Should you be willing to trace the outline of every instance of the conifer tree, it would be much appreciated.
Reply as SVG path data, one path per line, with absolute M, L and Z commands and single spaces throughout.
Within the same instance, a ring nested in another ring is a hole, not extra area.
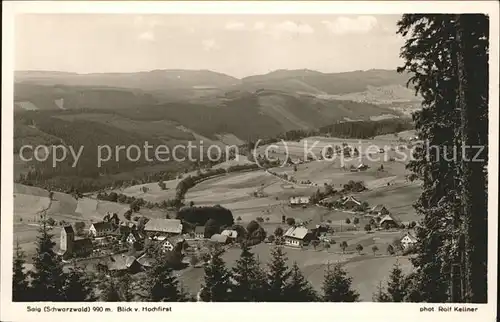
M 407 282 L 406 278 L 402 272 L 401 267 L 397 261 L 394 265 L 388 280 L 387 288 L 385 292 L 379 284 L 378 294 L 376 295 L 377 301 L 382 302 L 404 302 L 407 297 Z
M 266 293 L 267 286 L 264 273 L 256 259 L 254 254 L 250 252 L 250 248 L 246 243 L 242 243 L 242 251 L 240 257 L 236 262 L 235 266 L 233 269 L 233 277 L 234 283 L 232 295 L 233 300 L 240 302 L 256 302 L 265 301 L 264 296 Z
M 272 302 L 282 302 L 287 301 L 285 292 L 288 278 L 291 276 L 291 272 L 286 263 L 287 259 L 282 247 L 276 246 L 271 252 L 271 259 L 268 265 L 267 279 L 269 288 L 267 296 L 268 297 L 267 301 Z
M 13 302 L 29 301 L 29 288 L 28 275 L 25 273 L 24 266 L 26 262 L 24 253 L 19 245 L 17 241 L 14 255 L 13 266 L 13 284 L 12 288 L 13 296 Z
M 34 271 L 31 272 L 32 298 L 33 301 L 51 301 L 55 302 L 64 300 L 64 293 L 65 275 L 63 271 L 61 260 L 58 258 L 53 249 L 55 244 L 52 240 L 53 235 L 50 233 L 45 214 L 42 214 L 42 218 L 40 222 L 39 235 L 37 238 L 36 247 L 36 253 L 33 258 Z
M 372 298 L 374 302 L 390 302 L 389 296 L 387 294 L 384 290 L 383 285 L 382 287 L 382 282 L 379 282 L 378 286 L 377 287 L 377 291 L 373 296 Z
M 205 273 L 204 280 L 200 294 L 201 300 L 205 302 L 224 302 L 232 300 L 232 294 L 231 273 L 225 266 L 225 264 L 222 258 L 223 250 L 219 247 L 216 246 L 213 250 L 210 256 L 210 260 L 205 264 L 204 269 Z
M 406 14 L 398 23 L 399 28 L 398 33 L 408 38 L 401 50 L 401 56 L 405 61 L 405 65 L 397 70 L 411 74 L 410 82 L 415 86 L 415 90 L 423 97 L 422 109 L 413 115 L 418 137 L 422 139 L 427 146 L 417 146 L 413 158 L 407 166 L 416 176 L 423 180 L 423 192 L 413 207 L 423 216 L 422 227 L 417 233 L 416 256 L 411 260 L 419 276 L 414 279 L 421 299 L 426 302 L 446 302 L 449 298 L 449 288 L 451 277 L 449 264 L 455 260 L 452 247 L 457 236 L 460 218 L 459 182 L 459 166 L 457 160 L 449 156 L 460 143 L 457 133 L 459 118 L 456 107 L 457 88 L 458 82 L 454 56 L 457 50 L 454 22 L 452 15 L 432 15 Z
M 405 281 L 405 277 L 402 272 L 401 267 L 399 263 L 395 263 L 390 275 L 387 287 L 387 292 L 390 298 L 390 302 L 403 302 L 406 295 Z
M 289 280 L 285 286 L 285 292 L 287 301 L 292 302 L 311 302 L 316 301 L 320 298 L 309 282 L 305 278 L 296 262 L 292 266 Z
M 356 302 L 359 298 L 359 294 L 355 291 L 351 289 L 352 279 L 351 277 L 347 276 L 347 272 L 343 270 L 340 264 L 336 264 L 333 269 L 328 265 L 325 276 L 322 289 L 323 291 L 323 300 L 326 302 Z
M 398 23 L 398 33 L 408 37 L 401 51 L 405 64 L 399 71 L 412 73 L 411 81 L 424 99 L 421 110 L 413 115 L 418 135 L 430 147 L 439 147 L 439 153 L 419 146 L 408 167 L 423 180 L 423 193 L 415 206 L 418 212 L 425 217 L 418 233 L 417 255 L 412 261 L 419 275 L 411 277 L 421 294 L 416 297 L 428 302 L 482 302 L 486 302 L 487 222 L 487 205 L 486 171 L 488 148 L 488 55 L 489 21 L 487 15 L 477 14 L 447 15 L 406 14 Z M 478 151 L 473 146 L 485 147 L 479 154 L 479 160 L 469 162 Z
M 460 168 L 462 173 L 460 182 L 461 196 L 463 203 L 463 228 L 465 235 L 463 256 L 465 263 L 464 272 L 465 288 L 464 297 L 467 302 L 480 303 L 487 303 L 487 260 L 488 238 L 487 219 L 488 215 L 487 206 L 487 188 L 488 128 L 488 74 L 489 18 L 483 14 L 459 14 L 454 17 L 456 22 L 456 39 L 459 47 L 456 54 L 458 77 L 458 105 L 460 109 L 460 133 L 463 146 L 467 147 L 463 152 Z M 474 147 L 483 146 L 481 151 Z
M 120 296 L 121 300 L 125 302 L 129 302 L 133 301 L 134 297 L 133 290 L 132 292 L 133 283 L 132 279 L 129 274 L 125 274 L 117 279 L 117 289 Z
M 160 260 L 147 272 L 145 284 L 147 288 L 146 293 L 146 300 L 152 302 L 180 302 L 187 301 L 188 297 L 181 288 L 178 280 L 174 275 L 172 270 L 169 265 L 167 260 Z
M 118 302 L 122 301 L 117 285 L 116 281 L 112 278 L 110 278 L 106 280 L 100 285 L 101 292 L 100 296 L 100 300 L 104 302 Z
M 94 291 L 94 285 L 93 281 L 81 268 L 77 267 L 71 267 L 69 273 L 66 274 L 66 278 L 64 288 L 64 301 L 73 302 L 95 301 L 96 297 Z

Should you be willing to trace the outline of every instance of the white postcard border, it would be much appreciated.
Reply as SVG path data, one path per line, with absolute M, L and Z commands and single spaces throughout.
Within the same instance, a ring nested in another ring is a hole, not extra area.
M 488 207 L 489 216 L 488 283 L 488 304 L 476 305 L 393 303 L 234 303 L 163 303 L 162 307 L 171 307 L 173 312 L 146 313 L 148 318 L 176 320 L 216 320 L 225 319 L 252 320 L 261 315 L 268 320 L 288 318 L 298 319 L 330 318 L 339 320 L 368 318 L 373 321 L 385 321 L 400 318 L 407 320 L 420 320 L 424 318 L 459 321 L 463 320 L 494 321 L 496 310 L 497 288 L 498 171 L 499 102 L 498 97 L 499 80 L 498 75 L 499 58 L 498 47 L 499 35 L 498 4 L 494 1 L 419 1 L 397 2 L 391 1 L 315 2 L 224 2 L 131 2 L 105 1 L 101 2 L 79 1 L 54 1 L 50 2 L 36 1 L 21 2 L 9 1 L 3 3 L 2 36 L 2 145 L 1 234 L 1 253 L 3 259 L 1 269 L 1 321 L 31 321 L 48 318 L 52 321 L 86 321 L 90 319 L 134 321 L 143 313 L 104 313 L 94 312 L 84 314 L 62 313 L 45 313 L 41 315 L 27 312 L 27 306 L 82 307 L 114 307 L 121 306 L 133 308 L 156 307 L 160 305 L 152 303 L 12 303 L 11 292 L 13 240 L 12 236 L 13 212 L 13 158 L 11 152 L 13 148 L 13 70 L 14 54 L 13 19 L 15 14 L 28 13 L 116 13 L 145 14 L 150 13 L 243 14 L 399 14 L 407 12 L 432 13 L 486 13 L 490 15 L 490 59 L 489 146 Z M 478 307 L 478 313 L 419 313 L 422 307 L 457 306 Z

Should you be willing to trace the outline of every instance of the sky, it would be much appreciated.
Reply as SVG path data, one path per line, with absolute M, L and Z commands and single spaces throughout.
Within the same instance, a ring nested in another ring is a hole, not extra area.
M 15 17 L 15 70 L 46 70 L 85 73 L 108 72 L 133 72 L 160 69 L 207 69 L 227 74 L 239 78 L 252 75 L 263 74 L 279 69 L 310 69 L 325 72 L 338 72 L 373 69 L 394 69 L 401 64 L 399 52 L 404 40 L 396 32 L 396 25 L 399 15 L 233 15 L 166 15 L 94 14 L 24 14 Z

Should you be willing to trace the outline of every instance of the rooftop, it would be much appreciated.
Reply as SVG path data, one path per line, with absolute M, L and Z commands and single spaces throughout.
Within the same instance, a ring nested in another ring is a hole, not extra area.
M 298 239 L 304 239 L 308 232 L 308 229 L 305 227 L 294 227 L 296 228 L 291 228 L 288 230 L 287 231 L 284 236 Z
M 68 226 L 64 226 L 64 228 L 63 228 L 65 232 L 69 234 L 70 233 L 74 233 L 73 227 L 70 225 L 66 225 Z
M 381 224 L 385 221 L 392 221 L 396 222 L 396 220 L 389 215 L 385 215 L 380 221 L 380 225 Z
M 376 206 L 372 207 L 372 211 L 380 211 L 385 208 L 385 206 L 381 204 L 377 204 Z
M 110 261 L 108 265 L 108 269 L 111 270 L 123 270 L 127 269 L 133 265 L 136 260 L 136 258 L 132 256 L 122 255 L 124 254 L 118 254 L 120 255 L 116 255 L 112 256 Z
M 182 225 L 180 220 L 176 219 L 150 219 L 146 224 L 144 229 L 147 231 L 161 232 L 168 233 L 174 233 L 178 234 L 182 233 Z
M 111 230 L 112 228 L 112 224 L 109 222 L 96 222 L 98 223 L 93 223 L 92 225 L 95 229 L 96 231 Z
M 228 238 L 228 236 L 227 235 L 215 234 L 209 239 L 212 241 L 220 243 L 226 243 Z

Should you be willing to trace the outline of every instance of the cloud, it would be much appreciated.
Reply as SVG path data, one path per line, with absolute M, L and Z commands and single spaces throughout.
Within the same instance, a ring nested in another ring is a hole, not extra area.
M 265 31 L 269 34 L 277 38 L 281 38 L 283 36 L 294 36 L 299 35 L 310 34 L 314 33 L 314 29 L 310 25 L 303 23 L 298 23 L 291 21 L 285 21 L 271 26 Z
M 376 18 L 372 16 L 361 16 L 354 18 L 344 17 L 340 17 L 332 21 L 321 21 L 326 27 L 329 31 L 335 34 L 360 34 L 367 33 L 372 30 L 378 26 L 378 22 Z
M 139 33 L 138 39 L 145 41 L 155 41 L 156 39 L 155 34 L 155 30 L 157 30 L 157 27 L 165 24 L 153 16 L 145 16 L 136 16 L 133 23 L 135 27 Z
M 202 45 L 204 50 L 206 51 L 210 51 L 218 49 L 219 47 L 214 39 L 206 39 L 202 41 Z
M 137 37 L 141 40 L 148 41 L 155 41 L 155 34 L 151 31 L 147 31 L 142 33 Z
M 314 33 L 314 29 L 308 24 L 298 22 L 288 21 L 284 21 L 280 23 L 272 24 L 266 24 L 265 22 L 259 21 L 256 22 L 252 25 L 248 25 L 242 22 L 237 21 L 228 22 L 225 26 L 225 30 L 240 31 L 253 31 L 262 32 L 273 36 L 277 38 L 287 35 L 289 36 L 303 34 L 310 34 Z
M 225 29 L 230 30 L 236 30 L 234 31 L 245 30 L 246 28 L 246 27 L 245 23 L 241 22 L 230 22 L 225 25 Z
M 297 23 L 290 21 L 285 21 L 275 26 L 274 29 L 277 30 L 284 32 L 296 33 L 303 34 L 307 34 L 314 33 L 314 29 L 309 25 L 307 24 Z

